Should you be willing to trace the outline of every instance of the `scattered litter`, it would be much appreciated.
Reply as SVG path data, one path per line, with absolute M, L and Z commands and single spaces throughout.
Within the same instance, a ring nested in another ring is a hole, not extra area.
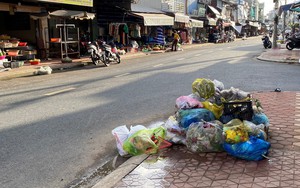
M 42 66 L 42 68 L 41 66 L 37 72 L 36 70 L 36 74 L 39 75 L 45 75 L 53 73 L 52 72 L 52 71 L 51 67 L 47 66 Z
M 277 92 L 281 92 L 281 89 L 279 88 L 277 88 L 273 91 Z

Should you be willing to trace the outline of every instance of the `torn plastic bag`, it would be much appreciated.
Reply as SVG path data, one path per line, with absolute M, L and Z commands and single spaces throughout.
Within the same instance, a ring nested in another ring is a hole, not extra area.
M 170 142 L 172 143 L 179 144 L 186 144 L 186 132 L 184 128 L 179 127 L 179 123 L 174 116 L 170 116 L 164 125 L 164 126 L 166 129 L 167 130 L 165 139 Z
M 179 110 L 178 113 L 178 118 L 180 122 L 180 126 L 186 129 L 187 128 L 188 128 L 191 123 L 199 122 L 203 121 L 207 121 L 207 122 L 216 120 L 214 114 L 210 111 L 206 109 L 202 108 L 197 108 L 199 109 L 195 109 Z
M 225 142 L 232 144 L 238 143 L 240 142 L 244 142 L 248 140 L 249 138 L 248 132 L 249 130 L 243 123 L 241 120 L 237 119 L 234 119 L 232 120 L 226 124 L 224 124 L 223 131 L 225 135 Z
M 208 152 L 218 152 L 223 151 L 223 146 L 224 140 L 222 134 L 223 133 L 222 126 L 212 122 L 198 122 L 196 123 L 192 123 L 189 127 L 187 132 L 186 141 L 187 148 L 191 151 L 195 153 Z
M 245 142 L 241 142 L 236 144 L 232 144 L 224 143 L 224 150 L 229 154 L 238 158 L 245 159 L 245 160 L 256 161 L 264 159 L 264 156 L 266 156 L 270 147 L 270 143 L 258 138 L 254 137 L 255 136 L 250 136 L 249 140 Z
M 115 138 L 117 144 L 117 148 L 120 155 L 123 156 L 127 155 L 128 154 L 127 152 L 123 150 L 123 145 L 124 141 L 128 138 L 129 133 L 129 129 L 125 126 L 127 125 L 122 125 L 124 126 L 119 126 L 115 128 L 112 130 L 112 134 Z
M 125 151 L 129 153 L 129 154 L 134 156 L 144 154 L 152 154 L 157 153 L 158 150 L 164 147 L 172 146 L 170 145 L 172 144 L 164 140 L 166 132 L 166 130 L 162 127 L 157 127 L 159 128 L 142 130 L 138 131 L 126 139 L 123 145 L 124 152 Z
M 179 109 L 187 109 L 198 108 L 202 108 L 203 106 L 201 102 L 189 96 L 182 96 L 176 99 L 176 108 Z
M 211 97 L 215 94 L 215 87 L 213 82 L 209 79 L 201 78 L 197 78 L 192 84 L 192 92 L 197 95 L 201 97 L 202 98 L 207 99 Z

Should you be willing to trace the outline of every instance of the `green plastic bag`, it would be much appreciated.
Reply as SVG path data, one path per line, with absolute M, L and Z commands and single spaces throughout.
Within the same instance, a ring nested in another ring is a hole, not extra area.
M 211 80 L 203 78 L 197 78 L 192 84 L 192 92 L 197 95 L 201 97 L 202 98 L 207 99 L 211 97 L 215 94 L 215 86 L 213 82 Z
M 147 129 L 138 131 L 125 140 L 123 147 L 124 151 L 134 156 L 144 154 L 152 154 L 157 153 L 160 148 L 160 145 L 164 142 L 165 134 L 166 136 L 166 131 L 163 127 L 160 127 L 152 129 Z

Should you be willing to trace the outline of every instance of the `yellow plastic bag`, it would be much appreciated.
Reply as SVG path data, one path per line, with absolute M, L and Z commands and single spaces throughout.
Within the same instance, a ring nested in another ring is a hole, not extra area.
M 211 97 L 215 94 L 215 86 L 213 82 L 211 80 L 203 78 L 197 78 L 192 84 L 192 92 L 197 95 L 201 97 L 202 98 L 207 99 Z
M 206 109 L 212 112 L 216 118 L 217 119 L 219 119 L 221 116 L 222 115 L 224 106 L 222 105 L 218 106 L 217 104 L 211 103 L 209 101 L 205 101 L 201 103 L 203 104 L 203 105 L 205 109 Z

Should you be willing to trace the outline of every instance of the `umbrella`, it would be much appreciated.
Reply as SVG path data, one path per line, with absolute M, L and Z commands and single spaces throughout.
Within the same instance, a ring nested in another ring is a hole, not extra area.
M 85 11 L 81 11 L 65 10 L 58 10 L 56 11 L 50 12 L 49 14 L 50 16 L 54 16 L 63 18 L 68 19 L 77 19 L 81 20 L 86 19 L 94 19 L 95 15 L 94 13 L 89 13 Z

